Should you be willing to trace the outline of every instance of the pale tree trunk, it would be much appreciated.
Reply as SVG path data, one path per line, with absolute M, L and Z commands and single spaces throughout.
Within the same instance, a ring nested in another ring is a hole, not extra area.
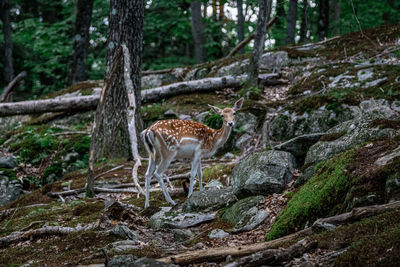
M 246 89 L 256 88 L 258 85 L 259 61 L 264 49 L 265 37 L 267 31 L 266 26 L 270 16 L 272 0 L 260 0 L 259 9 L 259 13 L 255 35 L 254 41 L 254 47 L 251 55 L 248 69 L 247 74 L 248 72 L 248 79 L 245 86 Z
M 297 0 L 290 0 L 289 3 L 289 8 L 287 18 L 286 38 L 286 44 L 295 44 L 296 23 L 297 19 L 297 4 L 298 6 Z
M 198 0 L 194 0 L 192 1 L 191 2 L 191 18 L 192 34 L 194 42 L 195 53 L 196 63 L 203 63 L 206 59 L 204 47 L 204 26 L 202 21 L 201 10 L 201 2 Z
M 307 18 L 308 4 L 308 0 L 303 0 L 302 11 L 301 23 L 300 30 L 300 36 L 299 43 L 303 43 L 307 41 L 308 23 Z
M 237 0 L 238 19 L 237 23 L 238 39 L 238 43 L 242 42 L 244 39 L 244 24 L 243 5 L 243 0 Z M 239 54 L 243 54 L 245 53 L 245 49 L 243 46 L 243 48 L 239 50 Z
M 13 47 L 11 35 L 11 29 L 9 17 L 9 11 L 10 7 L 9 2 L 8 0 L 1 0 L 0 5 L 0 13 L 1 19 L 3 23 L 3 27 L 5 54 L 4 52 L 5 57 L 4 64 L 4 78 L 6 82 L 6 83 L 10 83 L 12 80 L 14 76 L 13 59 Z
M 336 0 L 332 0 L 331 3 L 331 19 L 332 35 L 340 35 L 340 3 Z
M 320 0 L 318 1 L 319 5 L 319 13 L 318 22 L 317 33 L 319 40 L 322 40 L 328 36 L 329 24 L 329 0 Z
M 144 8 L 143 0 L 111 0 L 110 4 L 109 23 L 109 30 L 107 44 L 107 73 L 110 73 L 113 63 L 113 59 L 117 50 L 119 50 L 124 43 L 131 52 L 131 76 L 135 93 L 136 105 L 136 114 L 135 119 L 138 132 L 142 130 L 142 122 L 140 114 L 141 102 L 141 60 L 143 34 L 142 29 L 143 24 Z M 99 131 L 98 137 L 91 141 L 95 148 L 94 158 L 97 159 L 104 157 L 109 158 L 127 158 L 131 155 L 129 143 L 129 136 L 126 115 L 128 105 L 128 101 L 125 89 L 123 64 L 119 64 L 115 74 L 111 79 L 110 84 L 110 89 L 105 96 L 105 105 L 100 109 L 95 112 L 101 114 L 101 118 L 98 123 Z
M 89 44 L 89 30 L 91 22 L 92 11 L 93 7 L 93 0 L 78 0 L 77 7 L 77 14 L 76 18 L 74 39 L 72 60 L 71 69 L 69 80 L 69 85 L 74 84 L 77 82 L 86 80 L 86 65 L 87 51 Z

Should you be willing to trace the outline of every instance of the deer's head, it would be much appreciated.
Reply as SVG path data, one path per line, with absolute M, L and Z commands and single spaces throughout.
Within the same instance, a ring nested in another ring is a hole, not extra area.
M 210 105 L 208 106 L 214 110 L 214 112 L 215 112 L 223 117 L 223 124 L 228 127 L 233 127 L 235 123 L 235 112 L 241 109 L 244 99 L 245 98 L 241 98 L 237 101 L 236 101 L 232 108 L 227 108 L 221 109 L 217 107 Z

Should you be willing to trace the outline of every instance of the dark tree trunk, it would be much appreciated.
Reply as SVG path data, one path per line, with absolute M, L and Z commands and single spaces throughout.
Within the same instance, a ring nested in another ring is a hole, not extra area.
M 225 17 L 224 12 L 224 2 L 223 0 L 219 0 L 219 21 L 222 21 L 223 22 Z
M 4 52 L 5 57 L 4 64 L 4 78 L 7 84 L 10 83 L 14 76 L 13 59 L 13 47 L 11 35 L 11 29 L 9 17 L 9 11 L 10 7 L 9 2 L 8 0 L 1 0 L 0 5 L 1 8 L 0 11 L 1 20 L 3 21 L 3 27 L 5 54 Z
M 331 26 L 332 32 L 331 30 L 332 35 L 340 35 L 340 3 L 336 0 L 332 0 L 331 3 Z
M 296 23 L 297 21 L 297 0 L 290 0 L 289 3 L 289 8 L 287 18 L 286 38 L 286 44 L 295 44 Z
M 237 25 L 238 37 L 238 43 L 242 42 L 244 39 L 244 24 L 243 5 L 243 0 L 237 0 L 238 19 Z M 245 52 L 245 48 L 243 47 L 244 48 L 240 49 L 239 54 L 243 54 Z
M 87 51 L 89 44 L 89 30 L 91 22 L 92 11 L 93 7 L 93 0 L 78 0 L 77 7 L 77 14 L 76 18 L 74 39 L 72 61 L 69 82 L 70 85 L 74 84 L 77 82 L 86 80 L 86 65 Z
M 328 36 L 329 24 L 329 0 L 319 0 L 319 13 L 318 22 L 317 33 L 319 40 L 322 40 Z
M 192 22 L 191 20 L 192 30 L 192 34 L 194 42 L 195 53 L 196 63 L 200 63 L 204 62 L 206 58 L 205 54 L 204 45 L 204 26 L 202 21 L 201 10 L 201 2 L 198 0 L 195 0 L 191 1 L 191 14 Z
M 308 6 L 308 2 L 307 0 L 303 0 L 302 11 L 301 23 L 300 30 L 300 36 L 299 43 L 303 43 L 307 41 L 308 23 L 307 16 Z
M 54 0 L 52 1 L 39 1 L 39 11 L 43 22 L 52 23 L 63 20 L 63 16 L 60 11 L 62 10 L 62 1 L 60 0 Z
M 258 86 L 257 81 L 259 69 L 259 61 L 264 49 L 265 36 L 267 31 L 266 26 L 270 16 L 272 0 L 260 0 L 259 8 L 259 12 L 256 30 L 255 34 L 255 38 L 254 47 L 250 59 L 248 70 L 248 80 L 245 87 L 248 89 L 254 88 Z
M 142 126 L 142 121 L 140 116 L 141 98 L 141 74 L 142 52 L 144 4 L 142 0 L 110 0 L 109 24 L 109 28 L 107 44 L 107 64 L 106 77 L 108 77 L 116 53 L 120 48 L 122 44 L 126 45 L 131 53 L 131 72 L 130 74 L 135 92 L 136 106 L 136 123 L 137 132 L 140 133 Z M 105 96 L 105 103 L 102 108 L 97 110 L 96 113 L 100 113 L 101 117 L 98 123 L 99 133 L 95 139 L 92 138 L 92 144 L 95 149 L 94 155 L 94 159 L 98 159 L 103 157 L 112 158 L 128 158 L 131 154 L 129 142 L 129 137 L 126 112 L 127 112 L 128 101 L 125 88 L 123 64 L 119 63 L 116 72 L 110 80 L 110 89 Z

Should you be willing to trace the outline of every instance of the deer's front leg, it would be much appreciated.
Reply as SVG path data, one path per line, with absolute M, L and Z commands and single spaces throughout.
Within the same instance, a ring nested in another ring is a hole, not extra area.
M 197 175 L 199 179 L 199 190 L 201 191 L 203 190 L 202 181 L 202 168 L 201 163 L 201 159 L 200 157 L 199 162 L 197 170 Z
M 149 206 L 149 202 L 150 186 L 150 182 L 152 178 L 156 165 L 155 161 L 153 160 L 151 156 L 149 158 L 149 163 L 148 168 L 145 175 L 146 189 L 145 204 L 145 208 L 148 208 Z

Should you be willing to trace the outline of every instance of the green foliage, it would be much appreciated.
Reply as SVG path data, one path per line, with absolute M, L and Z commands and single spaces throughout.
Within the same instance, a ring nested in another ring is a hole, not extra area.
M 87 154 L 89 151 L 91 140 L 92 139 L 88 136 L 83 136 L 81 139 L 73 144 L 73 149 L 78 153 L 82 155 Z
M 222 117 L 221 115 L 216 113 L 212 110 L 210 110 L 208 114 L 205 116 L 204 121 L 205 125 L 206 125 L 214 129 L 218 129 L 222 127 L 223 122 Z
M 280 215 L 270 231 L 265 237 L 268 241 L 301 229 L 307 224 L 322 216 L 332 215 L 337 211 L 343 209 L 340 205 L 343 201 L 346 193 L 350 186 L 348 176 L 345 171 L 346 166 L 352 162 L 354 155 L 354 149 L 338 155 L 331 159 L 326 161 L 318 170 L 314 176 L 294 195 Z
M 4 173 L 1 175 L 4 175 L 8 177 L 10 181 L 12 180 L 16 180 L 17 178 L 16 173 L 13 169 L 1 168 L 0 169 L 0 173 Z

